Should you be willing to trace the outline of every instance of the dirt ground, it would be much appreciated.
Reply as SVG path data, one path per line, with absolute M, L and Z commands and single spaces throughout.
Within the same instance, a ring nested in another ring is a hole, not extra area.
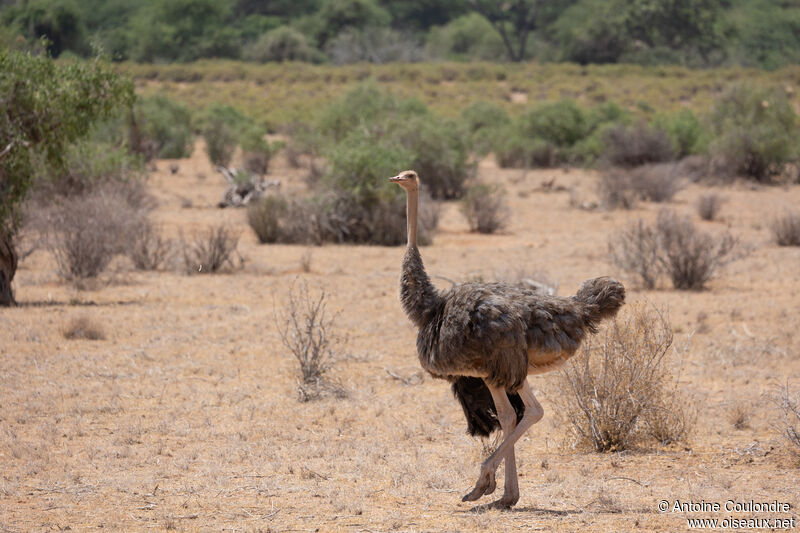
M 699 416 L 689 443 L 604 455 L 570 448 L 551 399 L 560 394 L 554 374 L 529 378 L 546 414 L 517 445 L 521 498 L 514 511 L 480 511 L 459 500 L 475 484 L 482 443 L 466 435 L 464 418 L 446 383 L 420 374 L 415 351 L 415 330 L 403 314 L 397 296 L 402 247 L 260 245 L 247 225 L 245 210 L 215 208 L 226 186 L 199 148 L 172 176 L 168 161 L 159 161 L 148 183 L 159 204 L 153 215 L 173 238 L 225 222 L 240 231 L 241 270 L 217 275 L 186 275 L 180 271 L 136 272 L 123 262 L 114 263 L 115 273 L 92 290 L 79 291 L 60 281 L 52 258 L 41 250 L 22 261 L 14 286 L 20 307 L 0 310 L 0 531 L 88 530 L 329 531 L 686 531 L 688 518 L 798 518 L 798 465 L 779 436 L 780 413 L 771 399 L 781 385 L 800 386 L 800 249 L 773 245 L 768 223 L 785 209 L 800 204 L 800 186 L 755 188 L 743 185 L 714 188 L 726 197 L 719 222 L 699 222 L 693 202 L 710 187 L 690 185 L 669 205 L 711 232 L 731 231 L 751 249 L 748 257 L 730 265 L 704 292 L 641 291 L 608 261 L 607 237 L 634 217 L 653 217 L 660 206 L 646 203 L 631 211 L 582 210 L 570 206 L 570 192 L 591 201 L 596 176 L 584 170 L 503 171 L 489 159 L 480 164 L 479 177 L 506 185 L 512 217 L 509 229 L 497 236 L 471 234 L 456 204 L 445 204 L 434 243 L 421 251 L 436 285 L 478 276 L 489 279 L 520 268 L 558 282 L 560 295 L 572 294 L 583 279 L 609 273 L 625 281 L 630 299 L 668 307 L 682 363 L 680 386 L 695 400 Z M 281 343 L 273 315 L 296 278 L 331 292 L 330 310 L 339 311 L 336 333 L 344 338 L 333 374 L 348 396 L 304 403 L 297 400 L 297 364 Z M 792 505 L 787 513 L 658 512 L 659 501 L 775 501 Z M 67 340 L 63 334 L 70 321 L 85 316 L 104 330 L 105 340 Z M 281 179 L 287 189 L 299 187 L 303 177 L 279 156 L 270 177 Z M 310 252 L 310 272 L 304 272 L 300 262 Z M 745 413 L 741 430 L 734 427 L 736 414 Z

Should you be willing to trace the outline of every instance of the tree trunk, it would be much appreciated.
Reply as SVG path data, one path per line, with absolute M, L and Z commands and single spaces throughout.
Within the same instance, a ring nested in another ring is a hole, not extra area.
M 13 245 L 11 234 L 0 229 L 0 306 L 10 306 L 15 305 L 11 284 L 17 269 L 18 257 Z

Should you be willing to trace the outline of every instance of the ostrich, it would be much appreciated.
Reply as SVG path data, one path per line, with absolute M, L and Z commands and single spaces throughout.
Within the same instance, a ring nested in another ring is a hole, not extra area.
M 444 291 L 435 290 L 426 272 L 417 246 L 417 212 L 420 181 L 415 171 L 405 171 L 389 179 L 407 192 L 407 220 L 408 242 L 402 265 L 400 298 L 404 311 L 418 329 L 417 350 L 421 366 L 434 377 L 448 380 L 465 414 L 470 434 L 486 436 L 499 427 L 503 433 L 503 443 L 483 462 L 475 488 L 463 497 L 461 501 L 474 501 L 496 489 L 495 472 L 501 461 L 506 460 L 504 495 L 489 506 L 500 508 L 512 507 L 520 499 L 513 445 L 529 428 L 543 417 L 543 410 L 526 379 L 528 375 L 541 374 L 557 368 L 572 356 L 587 333 L 593 333 L 601 319 L 614 316 L 624 302 L 625 290 L 619 282 L 606 276 L 583 281 L 576 295 L 567 298 L 547 295 L 528 285 L 503 283 L 462 283 Z

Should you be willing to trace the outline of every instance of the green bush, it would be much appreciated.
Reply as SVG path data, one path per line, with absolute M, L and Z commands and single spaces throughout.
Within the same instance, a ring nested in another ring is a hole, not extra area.
M 192 129 L 192 117 L 188 109 L 182 105 L 162 95 L 157 95 L 152 97 L 140 99 L 134 107 L 134 111 L 131 116 L 130 127 L 131 146 L 136 151 L 145 155 L 148 160 L 156 157 L 161 158 L 182 158 L 189 157 L 193 150 L 194 135 Z
M 242 150 L 243 167 L 245 171 L 253 174 L 264 175 L 268 173 L 270 161 L 275 154 L 284 144 L 279 142 L 271 143 L 265 138 L 266 133 L 264 129 L 254 124 L 243 127 L 239 142 Z
M 303 34 L 288 26 L 281 26 L 262 35 L 254 42 L 245 47 L 243 54 L 244 59 L 249 61 L 264 62 L 302 61 L 307 62 L 320 60 L 320 53 L 311 45 Z
M 495 104 L 483 101 L 478 101 L 463 109 L 460 115 L 460 120 L 467 133 L 471 142 L 471 149 L 479 155 L 484 155 L 490 151 L 495 138 L 503 129 L 508 127 L 511 122 L 510 117 L 503 108 Z
M 710 146 L 711 153 L 717 162 L 717 167 L 725 173 L 742 175 L 766 183 L 782 171 L 786 163 L 795 159 L 799 153 L 797 141 L 800 128 L 797 115 L 782 91 L 772 89 L 736 86 L 718 99 L 710 119 L 715 137 Z
M 240 113 L 230 106 L 223 106 L 214 103 L 207 109 L 203 119 L 202 134 L 206 142 L 206 149 L 209 159 L 214 166 L 228 166 L 239 141 L 239 132 L 246 120 Z
M 476 13 L 471 13 L 460 16 L 443 26 L 432 28 L 427 39 L 426 48 L 430 57 L 459 60 L 481 60 L 494 61 L 505 60 L 506 52 L 501 36 L 486 18 Z
M 672 141 L 675 156 L 680 159 L 687 156 L 704 152 L 707 148 L 708 135 L 700 121 L 691 110 L 686 109 L 672 114 L 666 114 L 656 115 L 651 127 L 664 131 Z

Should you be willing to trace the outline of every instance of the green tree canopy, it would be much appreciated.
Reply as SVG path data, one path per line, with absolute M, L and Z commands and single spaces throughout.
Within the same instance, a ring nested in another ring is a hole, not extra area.
M 58 66 L 49 58 L 10 50 L 0 50 L 0 136 L 0 304 L 10 301 L 10 285 L 16 265 L 11 239 L 18 221 L 19 207 L 31 185 L 33 173 L 33 157 L 39 157 L 46 166 L 56 171 L 63 168 L 67 145 L 85 134 L 96 120 L 108 116 L 121 105 L 131 105 L 134 98 L 132 83 L 116 74 L 100 61 L 94 61 Z

